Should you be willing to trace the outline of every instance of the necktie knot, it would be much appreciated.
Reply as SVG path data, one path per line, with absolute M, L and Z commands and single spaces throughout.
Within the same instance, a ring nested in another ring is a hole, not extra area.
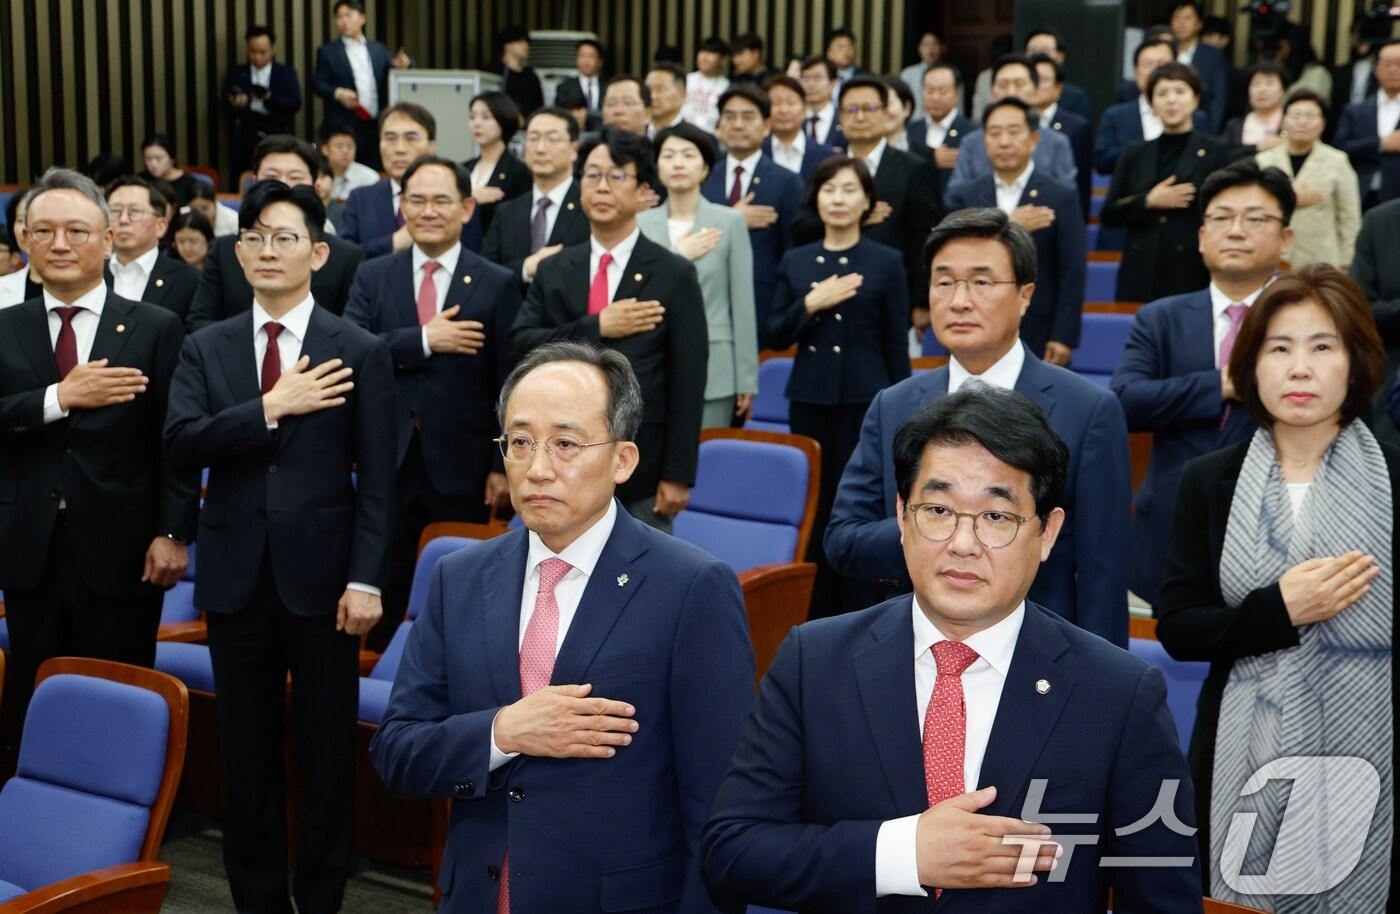
M 938 676 L 959 676 L 971 665 L 979 659 L 979 655 L 964 643 L 945 640 L 932 645 Z
M 264 327 L 268 340 L 269 346 L 275 345 L 279 335 L 285 329 L 284 326 L 276 322 L 268 322 Z
M 546 196 L 542 196 L 537 205 L 537 212 L 541 213 L 545 213 L 552 204 L 552 200 Z
M 422 267 L 426 278 L 431 278 L 436 271 L 440 268 L 441 264 L 433 260 L 429 260 L 424 263 Z
M 573 567 L 569 563 L 557 558 L 548 558 L 540 563 L 540 578 L 539 593 L 552 593 L 557 586 Z
M 85 310 L 79 306 L 62 306 L 53 309 L 55 313 L 59 316 L 61 321 L 64 326 L 71 326 L 71 322 L 78 312 Z
M 611 253 L 605 252 L 600 257 L 598 268 L 599 272 L 605 271 L 610 266 L 614 259 Z
M 1237 328 L 1241 323 L 1248 310 L 1246 305 L 1237 302 L 1231 304 L 1225 309 L 1225 313 L 1229 316 L 1232 327 Z
M 736 176 L 742 175 L 746 171 L 742 165 L 736 165 L 734 171 Z

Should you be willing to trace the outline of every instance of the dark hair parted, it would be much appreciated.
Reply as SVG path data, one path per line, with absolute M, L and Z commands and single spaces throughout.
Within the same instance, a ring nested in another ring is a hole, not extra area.
M 737 98 L 748 102 L 756 107 L 764 120 L 771 116 L 771 101 L 767 92 L 749 83 L 732 83 L 718 98 L 717 110 L 722 114 L 727 104 L 732 100 Z M 801 94 L 799 83 L 799 96 Z
M 521 120 L 521 112 L 516 103 L 504 92 L 491 91 L 478 94 L 472 99 L 469 106 L 481 101 L 500 128 L 503 142 L 508 143 L 520 128 Z
M 1137 48 L 1134 53 L 1134 66 L 1136 66 L 1142 53 L 1148 48 L 1156 46 L 1164 47 L 1170 51 L 1174 60 L 1177 54 L 1175 41 L 1165 37 L 1160 38 L 1150 38 L 1143 41 Z
M 1384 379 L 1386 370 L 1385 352 L 1369 301 L 1361 288 L 1345 273 L 1330 265 L 1320 263 L 1307 265 L 1277 278 L 1265 288 L 1244 318 L 1231 353 L 1229 375 L 1237 396 L 1260 425 L 1273 425 L 1274 417 L 1260 399 L 1255 376 L 1256 363 L 1265 345 L 1270 322 L 1282 308 L 1302 302 L 1314 302 L 1331 316 L 1350 361 L 1347 392 L 1340 411 L 1340 424 L 1344 426 L 1364 413 Z
M 881 106 L 887 106 L 890 89 L 881 77 L 866 75 L 859 75 L 846 80 L 839 88 L 837 102 L 838 106 L 843 105 L 848 92 L 860 89 L 869 89 L 877 92 Z
M 686 72 L 679 64 L 668 61 L 656 61 L 648 68 L 647 75 L 656 72 L 663 72 L 669 75 L 677 87 L 684 90 L 686 82 Z
M 324 206 L 313 187 L 306 185 L 290 187 L 283 182 L 269 179 L 256 182 L 248 188 L 239 209 L 239 225 L 240 231 L 253 229 L 266 208 L 276 203 L 289 203 L 301 210 L 307 231 L 313 244 L 323 241 L 326 218 Z
M 274 154 L 294 154 L 301 158 L 307 166 L 312 183 L 319 177 L 321 156 L 314 145 L 289 134 L 273 134 L 266 137 L 255 146 L 252 157 L 252 169 L 255 175 L 265 157 Z
M 630 163 L 634 165 L 638 184 L 645 184 L 652 188 L 658 187 L 651 141 L 640 135 L 618 127 L 607 127 L 600 135 L 585 142 L 579 150 L 578 161 L 580 170 L 593 151 L 600 146 L 606 147 L 613 163 L 620 168 Z
M 1031 59 L 1027 55 L 1011 53 L 1003 55 L 994 62 L 991 70 L 993 83 L 1001 70 L 1009 66 L 1023 66 L 1028 72 L 1030 81 L 1033 86 L 1039 86 L 1039 76 L 1035 66 Z
M 1198 74 L 1194 67 L 1176 61 L 1172 61 L 1161 65 L 1154 69 L 1149 77 L 1146 89 L 1146 96 L 1150 103 L 1154 95 L 1156 86 L 1163 81 L 1178 81 L 1186 83 L 1198 100 L 1201 96 L 1202 88 Z
M 533 111 L 526 121 L 525 126 L 527 133 L 530 126 L 539 116 L 548 116 L 556 118 L 564 122 L 571 141 L 577 140 L 579 136 L 579 126 L 577 121 L 565 107 L 553 106 L 544 106 Z M 573 88 L 578 92 L 576 83 Z M 585 107 L 582 103 L 578 107 Z M 582 102 L 581 92 L 580 101 Z
M 765 79 L 762 86 L 765 93 L 769 96 L 771 110 L 771 95 L 773 88 L 778 87 L 785 88 L 795 93 L 801 98 L 805 97 L 804 91 L 799 81 L 784 73 L 775 73 Z
M 651 107 L 652 99 L 650 91 L 642 78 L 631 74 L 619 74 L 609 78 L 603 85 L 602 98 L 605 102 L 610 90 L 616 85 L 630 82 L 637 86 L 640 99 L 644 107 Z
M 969 208 L 956 211 L 943 218 L 932 230 L 923 248 L 923 262 L 931 268 L 934 258 L 946 244 L 959 239 L 988 239 L 1000 241 L 1006 248 L 1010 257 L 1016 282 L 1021 286 L 1035 281 L 1037 266 L 1035 244 L 1029 233 L 1000 210 L 993 208 Z
M 874 210 L 877 199 L 874 179 L 864 161 L 842 155 L 832 155 L 819 164 L 812 174 L 807 187 L 806 205 L 814 212 L 819 212 L 817 203 L 821 187 L 837 176 L 842 170 L 849 169 L 853 171 L 861 185 L 868 201 L 866 210 L 862 214 L 862 222 Z
M 697 49 L 698 51 L 719 54 L 723 56 L 729 56 L 730 52 L 730 47 L 721 37 L 711 35 L 702 40 Z
M 190 229 L 198 232 L 204 236 L 207 243 L 212 246 L 215 239 L 213 228 L 208 219 L 198 211 L 191 210 L 177 215 L 171 226 L 171 232 L 172 238 L 179 230 Z
M 800 71 L 804 73 L 808 70 L 818 67 L 822 67 L 827 73 L 828 79 L 833 80 L 837 78 L 837 66 L 822 54 L 815 55 L 810 55 L 802 60 Z
M 1051 37 L 1055 43 L 1055 50 L 1063 54 L 1064 48 L 1064 43 L 1059 33 L 1054 29 L 1047 27 L 1038 27 L 1032 29 L 1027 35 L 1026 41 L 1028 45 L 1031 40 L 1038 36 L 1045 35 Z
M 604 416 L 610 435 L 617 440 L 634 440 L 641 422 L 643 403 L 639 383 L 628 358 L 615 350 L 584 342 L 556 341 L 536 347 L 517 363 L 503 382 L 497 410 L 500 427 L 505 430 L 506 410 L 511 395 L 522 379 L 533 371 L 546 365 L 561 362 L 578 362 L 594 367 L 604 375 L 608 390 L 608 400 Z
M 266 37 L 270 44 L 276 45 L 276 35 L 273 29 L 266 25 L 260 24 L 253 24 L 247 27 L 244 37 L 246 41 L 261 37 Z
M 1053 75 L 1053 85 L 1062 85 L 1065 81 L 1065 75 L 1063 66 L 1054 58 L 1048 54 L 1042 53 L 1035 53 L 1028 58 L 1039 75 L 1038 67 L 1041 63 L 1046 64 L 1051 67 Z
M 124 187 L 136 187 L 146 190 L 148 204 L 154 212 L 157 218 L 164 218 L 170 215 L 171 197 L 167 197 L 157 185 L 151 181 L 135 175 L 127 175 L 118 178 L 109 183 L 105 189 L 105 195 L 109 200 L 115 191 Z
M 1210 174 L 1202 184 L 1199 197 L 1202 214 L 1206 211 L 1214 198 L 1224 191 L 1237 187 L 1257 186 L 1276 199 L 1281 210 L 1282 226 L 1288 226 L 1296 207 L 1296 196 L 1290 179 L 1282 170 L 1272 166 L 1261 167 L 1253 157 L 1247 157 L 1236 161 Z
M 1034 108 L 1024 101 L 1014 96 L 1009 96 L 989 104 L 984 110 L 982 118 L 982 123 L 984 130 L 990 118 L 994 112 L 1003 108 L 1014 108 L 1023 114 L 1028 128 L 1032 133 L 1037 132 L 1039 128 L 1039 118 Z
M 762 37 L 754 33 L 744 33 L 735 38 L 730 47 L 731 53 L 736 54 L 747 51 L 763 52 L 765 47 Z
M 363 3 L 358 0 L 338 0 L 333 6 L 333 15 L 338 13 L 342 7 L 348 7 L 364 16 L 365 14 L 365 8 Z
M 1041 409 L 1023 394 L 982 383 L 964 385 L 958 392 L 941 398 L 922 409 L 900 427 L 893 442 L 893 459 L 898 495 L 908 504 L 927 447 L 979 444 L 1000 461 L 1031 476 L 1029 484 L 1035 510 L 1043 525 L 1050 512 L 1062 502 L 1068 466 L 1068 449 Z
M 705 164 L 707 173 L 714 168 L 717 155 L 714 143 L 709 134 L 695 125 L 683 121 L 678 124 L 664 129 L 657 134 L 652 141 L 656 157 L 659 159 L 663 147 L 667 141 L 673 138 L 690 143 L 697 148 Z
M 406 194 L 412 177 L 424 167 L 435 166 L 446 168 L 452 174 L 454 183 L 460 195 L 464 199 L 471 195 L 471 177 L 464 166 L 448 158 L 436 155 L 424 155 L 413 161 L 404 172 L 400 184 Z
M 175 151 L 175 145 L 168 135 L 162 134 L 153 134 L 145 139 L 142 143 L 140 148 L 144 155 L 145 150 L 152 147 L 157 147 L 163 149 L 171 159 L 172 165 L 178 165 L 178 158 Z
M 389 117 L 396 115 L 402 116 L 407 118 L 423 128 L 429 140 L 436 140 L 436 120 L 434 116 L 427 108 L 412 102 L 398 102 L 386 108 L 380 113 L 377 123 L 377 131 L 381 133 Z

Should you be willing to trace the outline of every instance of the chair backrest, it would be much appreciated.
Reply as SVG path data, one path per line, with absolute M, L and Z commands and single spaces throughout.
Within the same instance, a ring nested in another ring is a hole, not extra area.
M 922 355 L 925 357 L 939 356 L 946 357 L 950 355 L 949 350 L 939 342 L 930 327 L 924 331 L 922 338 Z
M 10 647 L 9 640 L 7 623 L 4 617 L 0 615 L 0 651 L 8 651 Z
M 1176 725 L 1181 747 L 1184 753 L 1189 747 L 1196 710 L 1196 703 L 1209 668 L 1209 663 L 1193 661 L 1178 661 L 1170 657 L 1159 641 L 1155 640 L 1131 637 L 1129 647 L 1131 653 L 1160 670 L 1165 678 L 1167 689 L 1167 704 Z
M 219 174 L 217 169 L 208 166 L 192 165 L 186 165 L 182 166 L 182 170 L 190 174 L 210 187 L 217 190 L 219 183 Z
M 810 538 L 820 476 L 820 449 L 816 442 L 803 436 L 742 429 L 709 429 L 702 431 L 696 482 L 686 510 L 675 517 L 674 535 L 712 553 L 738 571 L 767 564 L 802 561 Z
M 189 697 L 183 683 L 163 673 L 111 662 L 60 657 L 42 665 L 25 724 L 16 775 L 0 791 L 0 880 L 30 890 L 95 869 L 156 858 L 184 763 Z
M 183 578 L 164 594 L 160 621 L 162 625 L 179 622 L 190 622 L 199 620 L 199 612 L 194 604 L 194 583 Z
M 1115 301 L 1119 263 L 1104 261 L 1091 261 L 1087 263 L 1086 283 L 1084 297 L 1085 302 L 1102 302 Z
M 463 548 L 479 545 L 480 541 L 461 537 L 443 536 L 429 541 L 420 552 L 416 565 L 406 609 L 406 619 L 414 620 L 425 605 L 433 571 L 439 559 L 448 554 Z
M 1135 319 L 1132 314 L 1100 313 L 1085 312 L 1082 317 L 1080 346 L 1072 352 L 1070 368 L 1077 373 L 1106 386 L 1121 359 Z
M 788 431 L 789 425 L 788 401 L 785 392 L 792 369 L 793 361 L 791 357 L 774 357 L 760 363 L 758 374 L 758 391 L 753 401 L 750 418 L 745 424 L 745 428 L 782 432 Z

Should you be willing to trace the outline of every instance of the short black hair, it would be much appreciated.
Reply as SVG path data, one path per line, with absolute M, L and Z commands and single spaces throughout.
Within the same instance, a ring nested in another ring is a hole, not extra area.
M 899 428 L 893 443 L 893 460 L 898 494 L 907 506 L 926 450 L 930 446 L 956 446 L 978 443 L 998 460 L 1030 476 L 1029 486 L 1035 513 L 1044 525 L 1051 511 L 1063 501 L 1069 456 L 1067 447 L 1038 405 L 1021 393 L 983 383 L 965 385 L 955 393 L 941 397 L 919 411 Z
M 761 54 L 765 48 L 763 39 L 758 35 L 754 33 L 745 33 L 735 38 L 730 47 L 731 54 L 736 54 L 743 51 L 756 51 Z
M 1000 56 L 996 59 L 991 68 L 991 78 L 994 83 L 997 76 L 1001 70 L 1008 66 L 1019 65 L 1026 68 L 1033 86 L 1039 86 L 1039 75 L 1031 59 L 1025 55 L 1012 53 Z
M 463 199 L 471 195 L 471 177 L 464 166 L 448 158 L 436 155 L 424 155 L 414 160 L 405 171 L 400 181 L 400 187 L 406 192 L 411 178 L 423 167 L 438 166 L 446 168 L 452 173 L 456 187 Z
M 1256 186 L 1275 198 L 1281 210 L 1283 227 L 1289 225 L 1297 203 L 1291 180 L 1281 169 L 1271 166 L 1261 167 L 1255 158 L 1246 156 L 1210 174 L 1202 184 L 1199 195 L 1200 211 L 1204 213 L 1214 198 L 1225 191 L 1237 187 Z
M 855 34 L 852 29 L 847 26 L 839 26 L 829 30 L 826 35 L 825 44 L 828 48 L 831 43 L 840 38 L 845 38 L 849 39 L 854 43 L 856 39 Z
M 920 109 L 909 86 L 901 77 L 890 75 L 882 78 L 891 92 L 898 96 L 902 106 L 911 110 L 905 121 Z
M 1144 50 L 1150 47 L 1157 46 L 1166 47 L 1170 52 L 1174 61 L 1177 53 L 1175 41 L 1167 38 L 1147 38 L 1135 49 L 1134 56 L 1134 66 L 1136 66 Z
M 771 100 L 767 92 L 749 82 L 732 83 L 719 97 L 716 111 L 722 114 L 728 102 L 735 98 L 745 100 L 756 106 L 764 120 L 771 116 Z
M 1015 279 L 1018 285 L 1035 282 L 1037 269 L 1035 244 L 1028 231 L 1009 219 L 1003 211 L 993 208 L 969 208 L 950 213 L 933 228 L 923 247 L 923 262 L 931 272 L 933 260 L 944 246 L 953 241 L 963 239 L 990 239 L 1000 241 L 1006 248 L 1011 260 Z
M 333 15 L 339 12 L 341 7 L 349 7 L 355 11 L 363 15 L 365 14 L 365 8 L 363 4 L 360 0 L 338 0 L 333 6 Z
M 924 74 L 924 80 L 929 74 L 938 70 L 948 70 L 953 76 L 956 90 L 961 90 L 963 86 L 963 77 L 961 69 L 950 61 L 941 60 L 927 68 Z
M 327 144 L 333 138 L 337 136 L 349 136 L 352 140 L 357 142 L 356 134 L 353 128 L 343 121 L 327 121 L 318 132 L 318 139 L 321 144 Z
M 264 158 L 271 154 L 293 154 L 303 159 L 307 166 L 313 183 L 320 175 L 320 154 L 312 144 L 289 134 L 273 134 L 266 137 L 255 146 L 251 162 L 252 170 L 255 176 Z
M 729 45 L 720 37 L 711 35 L 707 37 L 700 42 L 697 51 L 716 53 L 727 57 L 730 53 Z
M 1244 84 L 1247 90 L 1254 77 L 1261 75 L 1267 75 L 1276 78 L 1283 86 L 1287 87 L 1290 81 L 1287 70 L 1278 62 L 1270 60 L 1263 60 L 1248 68 L 1244 75 Z
M 712 170 L 718 157 L 714 142 L 709 133 L 694 125 L 684 121 L 657 132 L 652 141 L 655 154 L 658 160 L 663 146 L 667 140 L 673 138 L 686 141 L 696 146 L 705 164 L 707 171 Z
M 479 101 L 484 104 L 500 128 L 503 142 L 508 143 L 519 130 L 521 123 L 521 113 L 517 103 L 502 91 L 487 91 L 479 94 L 472 98 L 469 107 Z
M 577 140 L 580 132 L 578 122 L 566 108 L 567 106 L 552 105 L 539 108 L 530 114 L 525 123 L 525 128 L 528 132 L 530 124 L 538 117 L 544 115 L 557 118 L 565 122 L 570 140 Z M 577 83 L 572 86 L 577 90 Z
M 992 114 L 997 110 L 1004 108 L 1014 108 L 1022 112 L 1029 130 L 1033 133 L 1037 132 L 1039 128 L 1039 118 L 1034 108 L 1023 100 L 1015 97 L 1008 97 L 989 103 L 984 110 L 981 122 L 984 130 Z
M 523 25 L 513 23 L 507 25 L 497 32 L 495 39 L 495 47 L 501 49 L 507 44 L 519 41 L 530 41 L 530 33 Z
M 1199 18 L 1204 21 L 1204 14 L 1202 4 L 1197 0 L 1178 0 L 1171 4 L 1169 11 L 1169 17 L 1174 16 L 1177 11 L 1182 8 L 1189 7 L 1193 9 Z
M 1033 38 L 1040 35 L 1048 35 L 1054 39 L 1056 51 L 1064 53 L 1064 43 L 1060 34 L 1054 29 L 1047 27 L 1037 27 L 1030 30 L 1026 37 L 1027 46 Z
M 198 199 L 202 199 L 217 202 L 217 194 L 213 186 L 203 181 L 195 181 L 188 194 L 187 202 Z M 168 182 L 154 180 L 153 184 L 164 193 L 162 186 L 169 187 Z M 173 190 L 169 199 L 173 200 L 177 199 L 173 194 Z
M 669 61 L 655 61 L 647 68 L 647 75 L 653 72 L 664 72 L 671 76 L 673 82 L 683 89 L 686 83 L 686 73 L 683 67 L 676 63 Z
M 834 63 L 833 63 L 823 55 L 811 55 L 802 60 L 800 69 L 800 73 L 812 68 L 819 66 L 823 67 L 826 71 L 829 79 L 834 80 L 837 76 L 837 69 Z
M 1229 21 L 1225 17 L 1213 15 L 1204 18 L 1203 23 L 1202 34 L 1218 34 L 1223 35 L 1233 40 L 1233 29 Z
M 838 154 L 828 157 L 819 164 L 812 174 L 807 186 L 806 205 L 813 213 L 819 212 L 817 203 L 820 190 L 823 185 L 831 180 L 841 171 L 850 168 L 856 176 L 868 200 L 868 205 L 862 216 L 862 222 L 874 209 L 878 200 L 874 179 L 864 161 L 860 159 Z
M 1063 85 L 1065 81 L 1065 75 L 1063 66 L 1054 58 L 1047 54 L 1043 53 L 1037 53 L 1030 56 L 1029 59 L 1034 70 L 1042 63 L 1048 64 L 1052 69 L 1055 85 Z M 1038 77 L 1038 68 L 1036 71 Z
M 260 37 L 266 37 L 272 45 L 276 45 L 276 34 L 272 28 L 263 24 L 252 24 L 247 29 L 244 36 L 245 41 Z
M 171 213 L 173 198 L 168 197 L 150 180 L 134 175 L 128 175 L 119 177 L 108 184 L 103 194 L 110 200 L 111 195 L 117 190 L 124 187 L 137 187 L 146 191 L 148 204 L 158 217 L 168 217 Z
M 142 143 L 140 148 L 143 153 L 147 148 L 154 147 L 158 147 L 164 150 L 170 156 L 173 165 L 179 162 L 175 149 L 175 145 L 168 135 L 159 133 L 148 136 Z
M 326 217 L 324 206 L 313 187 L 306 185 L 291 187 L 280 181 L 272 180 L 262 180 L 251 185 L 244 196 L 239 212 L 239 231 L 245 231 L 253 228 L 266 208 L 277 203 L 289 203 L 301 210 L 308 234 L 314 244 L 323 240 Z
M 213 245 L 215 237 L 212 225 L 203 214 L 193 209 L 179 213 L 175 218 L 170 228 L 171 238 L 179 231 L 183 229 L 192 229 L 201 233 L 208 244 Z
M 651 107 L 652 101 L 650 91 L 643 78 L 632 74 L 618 74 L 608 79 L 603 85 L 601 98 L 606 99 L 608 92 L 614 85 L 627 82 L 635 83 L 639 90 L 639 95 L 644 107 Z
M 100 186 L 104 186 L 119 177 L 134 173 L 132 165 L 126 157 L 110 153 L 101 153 L 95 156 L 79 169 L 80 173 L 90 178 Z M 196 181 L 196 185 L 204 183 Z
M 575 52 L 584 47 L 592 47 L 601 59 L 603 56 L 603 48 L 599 42 L 590 38 L 585 38 L 575 43 Z
M 580 169 L 597 146 L 605 146 L 613 163 L 619 167 L 630 163 L 634 165 L 638 184 L 647 184 L 651 189 L 658 186 L 651 142 L 639 134 L 617 127 L 606 127 L 599 136 L 584 143 L 579 152 L 578 159 Z
M 1150 105 L 1157 85 L 1161 82 L 1167 80 L 1184 82 L 1190 87 L 1198 99 L 1202 96 L 1202 88 L 1198 73 L 1193 66 L 1173 61 L 1158 66 L 1149 77 L 1145 95 Z
M 1295 89 L 1287 95 L 1282 104 L 1282 111 L 1286 115 L 1290 107 L 1294 104 L 1302 102 L 1310 102 L 1318 106 L 1322 117 L 1325 122 L 1329 120 L 1329 110 L 1328 101 L 1318 92 L 1310 88 L 1303 87 Z
M 390 116 L 399 115 L 406 117 L 424 129 L 429 140 L 436 140 L 436 120 L 433 114 L 424 106 L 410 102 L 397 102 L 381 111 L 377 120 L 376 133 L 382 132 L 384 125 Z
M 838 106 L 842 104 L 849 91 L 862 88 L 871 89 L 877 92 L 882 106 L 888 105 L 889 87 L 881 77 L 869 75 L 857 75 L 842 83 L 838 92 L 837 101 Z

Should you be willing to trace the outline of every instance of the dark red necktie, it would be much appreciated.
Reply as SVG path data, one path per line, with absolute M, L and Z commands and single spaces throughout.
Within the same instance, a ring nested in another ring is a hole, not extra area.
M 742 197 L 742 182 L 741 177 L 744 172 L 743 165 L 736 165 L 734 171 L 734 176 L 732 185 L 728 197 L 728 205 L 733 206 L 737 204 Z
M 280 352 L 277 341 L 278 336 L 285 327 L 275 322 L 270 322 L 264 325 L 267 336 L 267 344 L 261 368 L 261 393 L 266 394 L 274 387 L 280 378 L 282 371 Z
M 76 366 L 78 360 L 76 338 L 72 325 L 73 318 L 82 308 L 78 306 L 65 306 L 52 309 L 61 318 L 61 326 L 55 344 L 54 353 L 60 381 Z

